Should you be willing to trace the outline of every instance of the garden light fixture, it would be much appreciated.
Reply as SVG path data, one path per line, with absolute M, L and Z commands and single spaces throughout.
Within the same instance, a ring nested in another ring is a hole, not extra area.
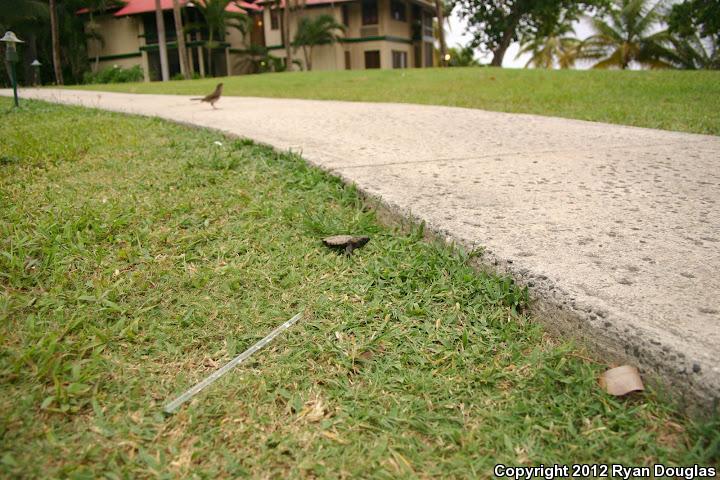
M 17 79 L 15 65 L 18 60 L 17 50 L 16 45 L 19 43 L 24 43 L 22 40 L 18 39 L 16 35 L 11 31 L 7 31 L 3 37 L 0 40 L 1 41 L 6 43 L 6 51 L 5 56 L 6 62 L 8 62 L 10 66 L 11 76 L 11 80 L 13 88 L 15 108 L 19 106 L 17 91 Z
M 31 64 L 34 70 L 34 83 L 36 86 L 40 85 L 40 68 L 42 64 L 40 63 L 38 59 L 35 59 Z

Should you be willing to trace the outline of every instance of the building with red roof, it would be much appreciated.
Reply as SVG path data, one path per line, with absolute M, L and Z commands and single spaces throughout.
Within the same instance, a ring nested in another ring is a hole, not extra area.
M 323 45 L 313 49 L 312 66 L 314 70 L 415 68 L 432 67 L 435 61 L 434 49 L 433 22 L 435 15 L 434 4 L 427 0 L 304 0 L 303 6 L 292 10 L 290 30 L 290 38 L 294 38 L 299 18 L 329 14 L 346 27 L 343 37 L 336 45 Z M 284 0 L 258 0 L 265 8 L 263 13 L 264 35 L 267 47 L 273 54 L 284 59 L 285 51 L 282 39 L 282 23 Z M 294 58 L 304 64 L 302 54 L 298 51 Z
M 290 39 L 294 38 L 300 18 L 329 14 L 346 27 L 336 44 L 318 46 L 312 50 L 312 66 L 315 70 L 426 67 L 434 65 L 433 4 L 428 0 L 298 0 L 298 6 L 290 11 Z M 226 9 L 229 13 L 248 17 L 248 31 L 244 36 L 238 29 L 228 28 L 223 38 L 217 39 L 212 49 L 208 49 L 208 32 L 198 4 L 201 0 L 179 0 L 184 25 L 190 72 L 195 76 L 244 74 L 276 68 L 284 64 L 286 52 L 282 34 L 284 0 L 239 0 L 229 3 Z M 90 16 L 88 10 L 77 12 L 87 17 L 86 29 L 98 33 L 102 40 L 90 38 L 87 43 L 90 59 L 97 59 L 97 70 L 114 66 L 131 67 L 139 64 L 143 69 L 146 81 L 159 80 L 160 66 L 155 8 L 155 0 L 125 0 L 123 5 Z M 172 13 L 173 0 L 161 0 L 166 36 L 170 74 L 174 76 L 180 72 L 175 25 Z M 293 51 L 293 69 L 305 68 L 305 59 L 301 50 Z

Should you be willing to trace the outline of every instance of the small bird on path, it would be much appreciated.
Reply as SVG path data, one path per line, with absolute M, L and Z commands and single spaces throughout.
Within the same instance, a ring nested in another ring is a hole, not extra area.
M 205 97 L 191 98 L 191 100 L 196 101 L 206 102 L 210 104 L 215 110 L 217 108 L 213 105 L 221 98 L 223 87 L 223 83 L 219 83 L 213 92 Z

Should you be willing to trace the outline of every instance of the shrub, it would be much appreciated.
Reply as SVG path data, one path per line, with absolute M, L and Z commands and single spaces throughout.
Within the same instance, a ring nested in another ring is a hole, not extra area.
M 132 67 L 127 69 L 114 65 L 116 66 L 106 68 L 96 73 L 90 72 L 86 72 L 83 77 L 83 83 L 88 84 L 124 83 L 141 81 L 144 77 L 142 68 L 138 65 Z
M 182 74 L 183 73 L 177 73 L 170 78 L 174 81 L 179 80 L 183 80 L 185 79 Z M 195 80 L 198 79 L 202 78 L 200 74 L 196 72 L 191 74 L 191 79 Z

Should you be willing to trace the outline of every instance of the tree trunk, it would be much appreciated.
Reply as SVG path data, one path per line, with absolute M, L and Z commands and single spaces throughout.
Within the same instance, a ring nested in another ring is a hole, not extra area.
M 206 76 L 205 65 L 205 61 L 203 52 L 203 48 L 201 45 L 197 47 L 198 61 L 199 70 L 201 78 L 205 78 Z M 198 32 L 196 35 L 196 39 L 200 42 L 202 41 L 202 34 Z
M 509 23 L 504 32 L 500 43 L 497 48 L 493 52 L 493 58 L 490 65 L 496 67 L 502 67 L 504 56 L 511 43 L 520 17 L 513 12 L 509 19 Z
M 291 71 L 292 65 L 292 58 L 290 34 L 290 0 L 285 0 L 285 5 L 283 13 L 283 23 L 282 27 L 286 52 L 286 71 Z
M 305 46 L 303 46 L 303 49 L 306 62 L 306 67 L 307 71 L 311 71 L 312 69 L 312 47 L 308 48 Z
M 215 40 L 215 35 L 213 35 L 212 28 L 208 34 L 208 75 L 214 78 L 215 74 L 213 71 L 212 50 L 213 48 L 213 43 Z
M 49 0 L 51 30 L 52 46 L 52 55 L 56 84 L 59 85 L 64 85 L 60 53 L 60 49 L 59 30 L 57 14 L 56 0 Z
M 209 36 L 207 45 L 208 53 L 208 74 L 210 77 L 214 77 L 213 68 L 213 50 L 212 52 L 214 37 L 214 33 L 211 28 L 209 31 Z
M 442 0 L 435 0 L 436 11 L 436 15 L 438 20 L 438 32 L 440 47 L 440 66 L 445 67 L 447 66 L 447 62 L 446 58 L 447 52 L 447 48 L 445 40 L 444 27 L 444 20 Z
M 187 63 L 188 58 L 185 40 L 185 36 L 181 14 L 179 0 L 173 0 L 173 13 L 176 33 L 178 52 L 180 68 L 182 76 L 186 79 L 190 79 L 190 74 Z
M 158 43 L 161 67 L 161 77 L 163 82 L 168 81 L 169 79 L 169 73 L 166 41 L 164 19 L 161 4 L 161 0 L 155 0 L 155 9 L 158 39 Z
M 99 68 L 99 64 L 100 42 L 95 37 L 94 40 L 96 49 L 93 70 L 96 74 Z M 94 17 L 93 10 L 91 7 L 89 13 L 90 23 L 89 21 L 91 32 L 96 33 Z

